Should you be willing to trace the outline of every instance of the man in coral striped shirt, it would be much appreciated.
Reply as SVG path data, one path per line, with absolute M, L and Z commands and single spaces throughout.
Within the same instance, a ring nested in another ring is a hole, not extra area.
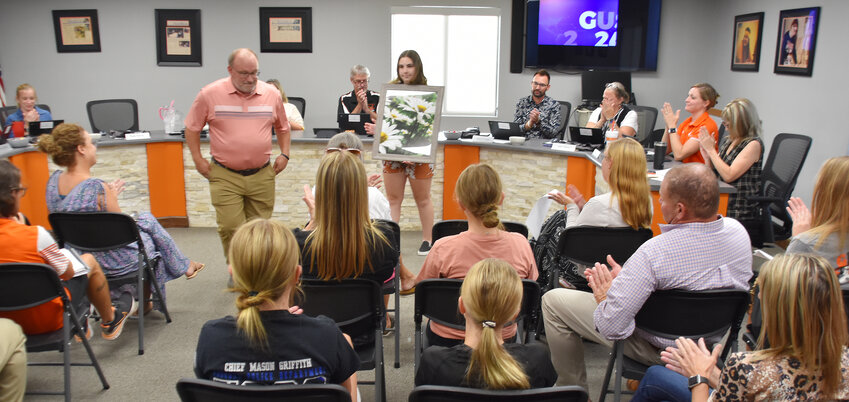
M 220 79 L 202 88 L 192 105 L 185 121 L 186 129 L 186 141 L 197 171 L 209 180 L 211 201 L 215 208 L 219 234 L 226 258 L 231 236 L 241 224 L 256 217 L 269 218 L 273 210 L 275 195 L 275 176 L 286 168 L 289 160 L 290 130 L 282 99 L 274 86 L 258 80 L 258 60 L 256 54 L 249 49 L 243 48 L 232 52 L 228 60 L 229 77 Z M 211 162 L 202 156 L 200 146 L 200 133 L 207 122 L 209 126 Z M 272 125 L 276 131 L 280 154 L 272 159 L 272 144 L 271 131 Z

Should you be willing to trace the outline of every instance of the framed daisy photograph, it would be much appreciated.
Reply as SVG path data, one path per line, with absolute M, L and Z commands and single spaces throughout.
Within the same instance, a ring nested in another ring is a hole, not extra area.
M 435 163 L 437 142 L 442 107 L 444 86 L 434 86 L 393 84 L 383 84 L 380 93 L 380 102 L 377 109 L 378 117 L 375 127 L 375 138 L 372 159 L 422 163 Z

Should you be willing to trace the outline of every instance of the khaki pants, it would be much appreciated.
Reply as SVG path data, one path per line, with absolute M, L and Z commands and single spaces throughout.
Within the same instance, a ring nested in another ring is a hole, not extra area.
M 596 331 L 593 316 L 597 304 L 592 293 L 567 289 L 557 289 L 546 292 L 542 299 L 542 307 L 545 329 L 546 339 L 550 349 L 552 362 L 558 374 L 557 386 L 578 385 L 588 389 L 582 338 L 612 348 L 613 342 L 606 339 Z M 633 335 L 626 340 L 624 352 L 625 355 L 646 365 L 661 364 L 659 350 L 642 338 Z
M 22 401 L 25 393 L 26 387 L 27 360 L 25 344 L 26 338 L 23 333 L 21 327 L 13 321 L 5 318 L 0 318 L 0 401 Z
M 229 245 L 233 234 L 239 226 L 248 221 L 258 217 L 269 219 L 273 211 L 275 196 L 275 173 L 272 165 L 270 164 L 253 175 L 245 176 L 232 172 L 212 162 L 209 181 L 210 187 L 211 202 L 215 208 L 219 235 L 224 249 L 225 259 L 228 255 Z

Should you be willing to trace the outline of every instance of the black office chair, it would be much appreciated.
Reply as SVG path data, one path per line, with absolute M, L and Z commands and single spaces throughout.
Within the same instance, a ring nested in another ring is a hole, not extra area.
M 399 262 L 395 269 L 395 275 L 392 281 L 383 285 L 382 290 L 384 295 L 390 294 L 394 294 L 394 308 L 387 308 L 386 313 L 395 313 L 395 325 L 394 329 L 386 329 L 394 334 L 395 342 L 395 355 L 394 368 L 400 368 L 400 315 L 400 258 Z M 385 225 L 391 228 L 393 236 L 389 239 L 392 243 L 394 249 L 400 254 L 400 243 L 401 231 L 399 226 L 396 222 L 387 220 L 376 220 L 374 224 L 381 225 Z
M 347 390 L 342 386 L 335 384 L 271 385 L 247 385 L 243 386 L 223 383 L 208 380 L 183 378 L 177 382 L 176 388 L 182 402 L 204 402 L 208 401 L 225 402 L 275 402 L 279 401 L 302 402 L 351 402 L 351 397 Z
M 570 120 L 572 107 L 570 102 L 566 101 L 557 101 L 560 105 L 561 112 L 560 125 L 555 138 L 561 139 L 565 139 L 565 133 L 568 128 L 568 124 Z
M 137 292 L 135 297 L 141 305 L 141 311 L 146 303 L 144 296 L 145 281 L 150 283 L 152 301 L 160 301 L 167 323 L 172 322 L 164 297 L 160 294 L 159 285 L 153 270 L 155 262 L 148 257 L 139 233 L 135 220 L 128 215 L 122 213 L 100 212 L 57 212 L 49 214 L 48 219 L 53 229 L 59 247 L 65 247 L 85 252 L 107 251 L 133 244 L 138 245 L 138 254 L 139 270 L 120 276 L 106 276 L 111 288 L 116 288 L 124 284 L 136 282 Z M 144 354 L 144 313 L 138 313 L 138 329 L 139 355 Z M 102 267 L 107 273 L 108 267 Z
M 648 138 L 650 138 L 655 126 L 658 114 L 658 110 L 654 107 L 630 105 L 628 107 L 636 112 L 638 116 L 638 129 L 635 138 L 638 142 L 643 143 Z
M 750 298 L 749 291 L 737 290 L 720 289 L 697 291 L 675 290 L 655 291 L 646 301 L 635 317 L 635 326 L 649 335 L 669 339 L 684 337 L 693 339 L 704 338 L 721 338 L 727 331 L 729 334 L 720 357 L 722 362 L 735 347 L 742 321 L 748 308 Z M 648 367 L 623 355 L 625 340 L 616 340 L 608 364 L 599 401 L 604 402 L 606 396 L 609 392 L 610 379 L 615 366 L 616 374 L 614 378 L 614 400 L 618 402 L 623 392 L 621 388 L 622 377 L 637 380 L 641 379 Z
M 139 131 L 138 104 L 134 99 L 106 99 L 86 102 L 86 108 L 93 133 L 115 131 L 122 132 L 127 130 L 134 131 Z
M 300 97 L 287 97 L 288 99 L 288 103 L 295 105 L 302 117 L 303 118 L 305 118 L 305 108 L 306 102 L 304 98 Z
M 385 376 L 384 369 L 382 332 L 385 322 L 385 309 L 381 290 L 377 283 L 364 279 L 347 279 L 340 281 L 327 281 L 306 279 L 301 285 L 305 297 L 301 305 L 305 314 L 312 316 L 324 315 L 334 320 L 339 328 L 354 340 L 355 349 L 361 360 L 360 370 L 375 370 L 374 382 L 357 381 L 361 384 L 375 384 L 375 402 L 386 401 Z M 357 339 L 369 340 L 364 344 L 358 344 Z
M 582 226 L 575 226 L 564 230 L 558 243 L 558 253 L 561 258 L 565 258 L 579 266 L 592 266 L 597 262 L 607 264 L 606 255 L 611 255 L 616 262 L 623 265 L 642 244 L 653 237 L 653 232 L 647 228 L 636 230 L 629 227 L 621 228 Z M 556 288 L 558 279 L 555 272 L 550 278 L 550 289 Z M 573 283 L 579 290 L 592 291 L 584 282 L 579 283 Z
M 787 201 L 792 194 L 797 180 L 811 145 L 812 138 L 804 135 L 781 133 L 775 137 L 761 175 L 762 180 L 761 195 L 748 199 L 758 203 L 758 218 L 761 222 L 759 236 L 753 235 L 753 247 L 762 248 L 764 243 L 772 243 L 778 240 L 785 240 L 792 236 L 792 219 L 786 210 Z
M 66 294 L 64 286 L 52 267 L 42 264 L 20 263 L 0 263 L 0 311 L 16 311 L 36 306 L 60 298 L 63 306 L 63 327 L 50 333 L 34 335 L 27 334 L 26 352 L 61 351 L 64 359 L 61 363 L 47 363 L 29 362 L 27 366 L 60 366 L 64 368 L 64 392 L 28 392 L 27 395 L 64 395 L 66 401 L 71 401 L 71 384 L 70 371 L 72 366 L 87 366 L 94 367 L 99 377 L 103 389 L 109 389 L 109 385 L 94 354 L 86 337 L 78 315 Z M 72 363 L 70 353 L 72 332 L 80 338 L 91 363 Z
M 463 281 L 462 279 L 427 279 L 418 283 L 416 287 L 414 309 L 415 334 L 414 371 L 417 370 L 423 350 L 428 346 L 425 335 L 422 329 L 423 320 L 424 316 L 432 321 L 457 330 L 465 330 L 465 319 L 459 312 L 457 303 Z M 536 338 L 535 329 L 539 317 L 540 299 L 540 287 L 534 280 L 522 279 L 523 295 L 521 308 L 515 320 L 517 327 L 516 342 L 521 343 L 526 343 Z
M 435 223 L 432 229 L 432 242 L 435 243 L 439 238 L 458 234 L 468 230 L 468 222 L 465 220 L 444 220 Z M 523 235 L 527 238 L 528 234 L 528 228 L 522 223 L 507 221 L 501 221 L 505 231 L 519 233 Z
M 5 129 L 5 122 L 9 115 L 14 114 L 15 110 L 16 112 L 18 108 L 17 106 L 8 106 L 0 108 L 0 129 Z
M 473 388 L 425 385 L 415 387 L 408 397 L 408 402 L 511 402 L 515 401 L 526 402 L 584 402 L 588 400 L 588 392 L 581 387 L 577 386 L 566 386 L 520 390 L 486 390 Z

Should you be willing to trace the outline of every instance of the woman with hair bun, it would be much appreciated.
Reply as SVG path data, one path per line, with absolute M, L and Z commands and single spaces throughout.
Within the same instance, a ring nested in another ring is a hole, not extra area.
M 668 144 L 667 153 L 673 152 L 675 160 L 687 163 L 695 162 L 704 163 L 705 161 L 700 151 L 700 142 L 699 138 L 701 127 L 705 127 L 715 142 L 718 136 L 718 132 L 716 124 L 707 112 L 716 105 L 716 101 L 719 96 L 716 90 L 709 83 L 698 83 L 691 87 L 685 100 L 685 110 L 692 115 L 679 125 L 680 109 L 673 111 L 669 102 L 664 103 L 660 111 L 667 126 L 662 141 Z
M 50 155 L 55 164 L 65 168 L 54 172 L 47 181 L 46 200 L 49 212 L 122 212 L 118 204 L 118 196 L 124 189 L 124 181 L 119 179 L 109 183 L 92 177 L 92 169 L 97 161 L 97 149 L 88 133 L 79 124 L 59 124 L 51 133 L 40 136 L 37 145 L 39 150 Z M 135 218 L 146 252 L 151 259 L 161 255 L 160 262 L 154 269 L 160 292 L 165 297 L 165 282 L 184 276 L 188 279 L 194 278 L 204 268 L 204 264 L 190 260 L 179 249 L 173 239 L 152 214 L 144 211 Z M 92 253 L 108 276 L 118 276 L 139 270 L 138 248 L 134 243 L 115 250 Z M 113 299 L 125 292 L 136 293 L 135 284 L 127 284 L 113 290 Z M 163 306 L 149 302 L 142 304 L 145 313 Z M 144 291 L 145 300 L 150 298 L 149 282 Z
M 306 384 L 327 383 L 340 384 L 348 389 L 353 401 L 357 401 L 356 372 L 359 367 L 359 358 L 352 348 L 349 337 L 341 332 L 332 320 L 323 316 L 315 317 L 305 316 L 294 303 L 295 295 L 300 293 L 299 284 L 302 269 L 299 263 L 299 250 L 294 236 L 286 226 L 278 222 L 259 218 L 242 225 L 233 235 L 228 257 L 234 286 L 228 290 L 238 295 L 236 299 L 237 317 L 230 316 L 205 322 L 198 340 L 194 370 L 198 378 L 237 384 Z
M 463 283 L 458 301 L 459 311 L 465 317 L 466 329 L 464 343 L 450 348 L 436 346 L 426 349 L 422 356 L 415 379 L 416 386 L 425 385 L 462 386 L 495 390 L 502 390 L 550 387 L 554 385 L 557 375 L 550 360 L 548 347 L 541 343 L 519 344 L 504 344 L 500 334 L 505 324 L 515 319 L 520 309 L 523 291 L 522 283 L 516 271 L 506 262 L 500 259 L 490 258 L 476 263 L 469 271 Z
M 498 210 L 503 201 L 504 196 L 500 177 L 493 167 L 487 164 L 476 164 L 468 167 L 461 173 L 455 186 L 457 200 L 468 221 L 468 230 L 460 234 L 439 239 L 429 253 L 415 281 L 436 278 L 464 278 L 472 265 L 486 258 L 499 258 L 504 260 L 514 268 L 522 279 L 537 279 L 538 273 L 534 257 L 527 238 L 521 234 L 504 231 L 498 216 Z M 430 344 L 450 347 L 462 343 L 465 332 L 431 322 L 425 330 Z M 510 339 L 515 336 L 516 328 L 515 324 L 504 327 L 502 334 L 503 339 Z

